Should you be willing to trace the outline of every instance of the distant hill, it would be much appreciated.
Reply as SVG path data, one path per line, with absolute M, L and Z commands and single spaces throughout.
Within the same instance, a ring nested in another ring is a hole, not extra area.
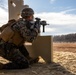
M 76 33 L 73 34 L 61 35 L 54 36 L 53 39 L 54 42 L 76 42 Z

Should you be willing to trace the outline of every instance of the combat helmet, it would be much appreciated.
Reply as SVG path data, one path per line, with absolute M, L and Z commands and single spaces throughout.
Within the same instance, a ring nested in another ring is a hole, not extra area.
M 29 16 L 34 14 L 34 12 L 32 8 L 24 8 L 21 13 L 21 17 L 24 18 L 28 17 Z

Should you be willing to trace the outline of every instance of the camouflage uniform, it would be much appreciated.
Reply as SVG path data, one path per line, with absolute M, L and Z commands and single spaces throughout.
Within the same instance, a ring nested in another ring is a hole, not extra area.
M 29 65 L 28 61 L 25 57 L 19 50 L 17 47 L 18 46 L 13 45 L 15 44 L 9 43 L 4 43 L 4 41 L 2 45 L 0 45 L 0 53 L 1 51 L 0 55 L 6 59 L 10 61 L 11 61 L 11 62 L 4 65 L 3 66 L 2 68 L 5 69 L 17 69 L 28 68 L 29 66 Z
M 10 39 L 8 42 L 6 42 L 1 39 L 0 46 L 0 52 L 4 53 L 2 55 L 2 56 L 7 59 L 11 61 L 10 63 L 3 65 L 3 67 L 1 68 L 6 69 L 17 69 L 28 68 L 29 67 L 29 63 L 26 57 L 29 55 L 29 54 L 26 49 L 23 45 L 23 43 L 17 46 L 11 42 L 10 43 Z M 23 38 L 23 42 L 27 41 L 31 42 L 37 37 L 38 31 L 36 26 L 32 24 L 35 24 L 30 21 L 31 22 L 29 22 L 21 18 L 22 19 L 20 19 L 15 23 L 12 25 L 11 26 L 11 27 L 13 31 L 17 31 L 21 36 Z

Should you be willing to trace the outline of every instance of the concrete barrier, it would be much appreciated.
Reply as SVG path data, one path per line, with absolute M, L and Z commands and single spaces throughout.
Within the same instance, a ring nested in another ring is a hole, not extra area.
M 52 47 L 53 43 L 52 44 L 53 39 L 52 41 L 52 36 L 38 36 L 36 40 L 31 44 L 27 44 L 27 42 L 25 45 L 31 57 L 35 58 L 39 56 L 41 56 L 45 61 L 46 62 L 48 63 L 53 61 L 53 51 Z

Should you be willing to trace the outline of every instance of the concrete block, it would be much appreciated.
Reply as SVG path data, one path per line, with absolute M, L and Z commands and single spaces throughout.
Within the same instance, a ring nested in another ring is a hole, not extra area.
M 52 47 L 53 43 L 52 44 L 53 39 L 52 41 L 52 36 L 38 36 L 35 41 L 31 44 L 26 44 L 26 47 L 31 57 L 35 58 L 39 56 L 41 56 L 45 61 L 46 62 L 48 63 L 53 61 L 53 51 Z

